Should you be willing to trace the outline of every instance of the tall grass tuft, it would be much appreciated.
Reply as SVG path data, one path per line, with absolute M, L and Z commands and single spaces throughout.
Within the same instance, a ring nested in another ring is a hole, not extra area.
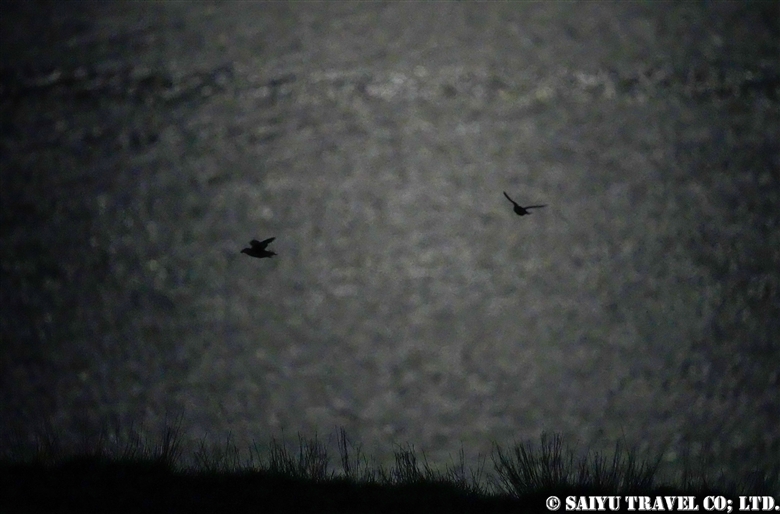
M 269 450 L 269 458 L 267 469 L 271 473 L 283 475 L 298 479 L 304 479 L 319 482 L 332 478 L 332 474 L 328 472 L 328 453 L 326 447 L 315 434 L 314 438 L 308 441 L 298 434 L 298 449 L 297 456 L 290 451 L 284 443 L 272 438 Z

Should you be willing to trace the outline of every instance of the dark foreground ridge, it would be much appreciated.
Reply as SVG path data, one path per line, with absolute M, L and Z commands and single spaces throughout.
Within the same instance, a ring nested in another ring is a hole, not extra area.
M 112 455 L 99 443 L 92 452 L 56 458 L 51 438 L 37 445 L 32 458 L 21 458 L 19 447 L 2 455 L 0 462 L 0 513 L 30 512 L 71 513 L 102 512 L 238 513 L 249 512 L 388 513 L 471 513 L 550 512 L 545 503 L 553 495 L 565 503 L 567 498 L 598 495 L 621 496 L 620 512 L 629 512 L 625 495 L 644 496 L 691 496 L 700 510 L 707 495 L 722 496 L 738 505 L 738 495 L 770 495 L 778 492 L 778 469 L 740 486 L 708 481 L 703 474 L 694 479 L 687 475 L 678 485 L 655 480 L 658 461 L 649 465 L 638 461 L 632 452 L 624 452 L 618 444 L 613 457 L 592 454 L 577 460 L 571 450 L 563 447 L 559 436 L 543 436 L 541 445 L 534 449 L 529 444 L 517 444 L 509 453 L 496 446 L 492 458 L 496 474 L 489 476 L 489 485 L 484 485 L 472 471 L 469 476 L 462 464 L 439 474 L 424 463 L 420 467 L 412 446 L 398 450 L 393 469 L 370 469 L 358 446 L 351 445 L 342 429 L 337 437 L 343 473 L 328 471 L 327 451 L 321 441 L 299 439 L 298 452 L 274 441 L 269 447 L 269 456 L 263 464 L 238 464 L 238 449 L 228 441 L 219 453 L 202 445 L 195 455 L 195 468 L 185 468 L 175 466 L 180 455 L 177 430 L 166 430 L 162 443 L 154 446 L 128 446 Z

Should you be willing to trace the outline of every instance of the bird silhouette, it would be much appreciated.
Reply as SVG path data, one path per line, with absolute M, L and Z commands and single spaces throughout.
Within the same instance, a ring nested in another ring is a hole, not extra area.
M 503 192 L 504 196 L 512 203 L 514 207 L 513 209 L 516 214 L 520 216 L 532 214 L 527 210 L 530 209 L 546 207 L 546 205 L 535 205 L 531 206 L 523 207 L 510 198 L 506 192 Z
M 251 257 L 262 258 L 269 258 L 278 255 L 274 252 L 266 249 L 266 248 L 271 242 L 275 240 L 275 237 L 272 237 L 262 241 L 253 240 L 250 242 L 251 248 L 246 248 L 241 251 L 241 253 L 245 253 Z

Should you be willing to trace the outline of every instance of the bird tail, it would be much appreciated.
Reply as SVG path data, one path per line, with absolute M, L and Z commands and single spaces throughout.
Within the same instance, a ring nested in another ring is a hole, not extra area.
M 510 198 L 506 192 L 503 192 L 504 196 L 511 202 L 514 204 L 515 202 Z

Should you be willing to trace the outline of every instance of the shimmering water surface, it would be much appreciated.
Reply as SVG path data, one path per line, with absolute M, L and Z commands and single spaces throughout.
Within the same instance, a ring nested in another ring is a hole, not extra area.
M 185 438 L 234 436 L 238 442 L 288 434 L 328 434 L 341 425 L 382 463 L 398 444 L 413 443 L 434 463 L 447 463 L 463 444 L 470 456 L 550 429 L 585 445 L 611 444 L 620 436 L 652 449 L 667 448 L 666 460 L 673 464 L 684 446 L 708 443 L 720 462 L 735 469 L 770 464 L 779 456 L 780 210 L 778 4 L 513 3 L 100 3 L 12 4 L 2 22 L 0 193 L 0 349 L 0 418 L 6 426 L 48 418 L 61 433 L 76 435 L 112 418 L 159 427 L 167 413 L 181 412 Z M 275 236 L 276 259 L 257 260 L 238 253 L 250 239 Z M 523 204 L 548 203 L 530 216 L 516 217 L 502 190 Z

